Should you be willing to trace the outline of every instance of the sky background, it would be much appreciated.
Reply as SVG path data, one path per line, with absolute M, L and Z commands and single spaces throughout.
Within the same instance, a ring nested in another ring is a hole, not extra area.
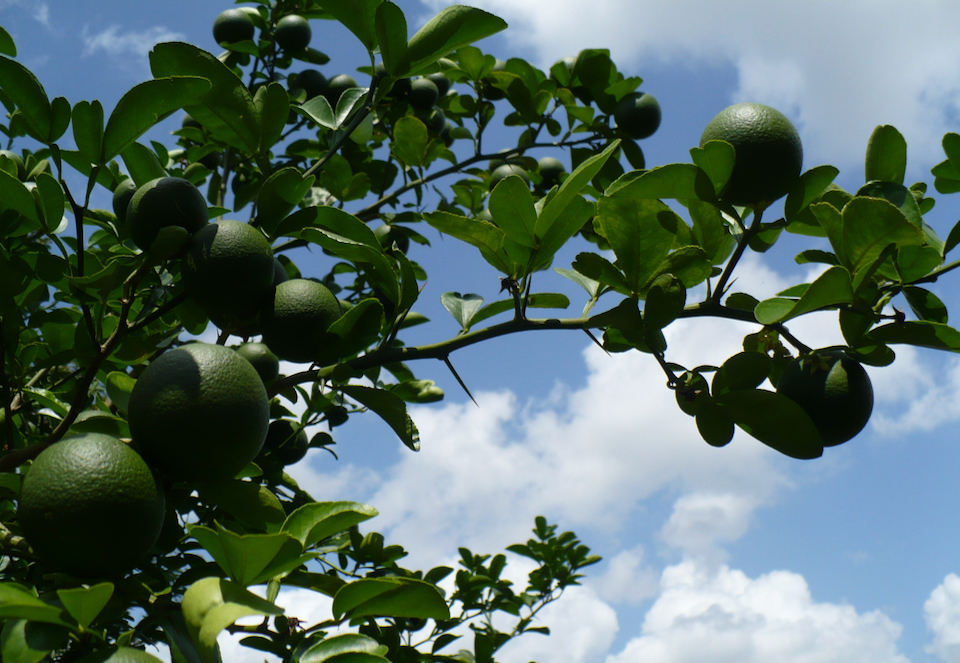
M 791 461 L 741 433 L 724 449 L 709 448 L 677 407 L 654 360 L 639 353 L 606 356 L 579 333 L 516 335 L 464 349 L 452 359 L 481 406 L 472 405 L 437 361 L 415 366 L 418 376 L 434 379 L 448 392 L 444 402 L 412 409 L 423 440 L 421 453 L 408 452 L 374 416 L 354 417 L 335 433 L 340 460 L 315 450 L 291 472 L 317 499 L 353 499 L 374 504 L 382 514 L 367 525 L 408 548 L 410 569 L 454 564 L 458 545 L 489 554 L 527 538 L 536 514 L 575 532 L 603 558 L 582 584 L 542 614 L 554 635 L 524 637 L 501 652 L 504 662 L 644 663 L 905 663 L 960 662 L 960 523 L 958 517 L 960 362 L 954 356 L 900 347 L 894 366 L 870 371 L 877 396 L 874 417 L 863 434 L 812 462 Z M 643 77 L 642 89 L 658 98 L 664 111 L 661 129 L 642 144 L 649 166 L 687 160 L 708 120 L 727 105 L 748 100 L 773 105 L 793 119 L 804 142 L 804 169 L 828 162 L 842 169 L 837 183 L 853 192 L 862 184 L 865 144 L 876 124 L 893 124 L 909 144 L 908 180 L 932 182 L 929 169 L 944 158 L 939 140 L 946 131 L 960 131 L 960 4 L 949 0 L 806 2 L 671 0 L 475 0 L 510 23 L 510 30 L 479 45 L 500 58 L 521 57 L 542 68 L 583 48 L 609 48 L 622 73 Z M 109 110 L 127 89 L 150 76 L 145 54 L 157 41 L 186 40 L 218 53 L 209 28 L 228 3 L 0 0 L 0 22 L 16 39 L 20 60 L 35 72 L 51 96 L 101 100 Z M 410 342 L 438 341 L 455 335 L 458 326 L 438 304 L 441 292 L 477 292 L 491 302 L 498 294 L 498 276 L 474 251 L 423 227 L 434 248 L 410 250 L 431 276 L 417 308 L 433 320 L 410 336 Z M 687 365 L 718 363 L 738 351 L 749 325 L 700 319 L 677 322 L 667 330 L 670 360 Z M 792 257 L 810 243 L 789 235 L 767 254 L 745 258 L 736 287 L 762 299 L 814 275 Z M 349 33 L 337 24 L 315 21 L 313 46 L 332 56 L 324 74 L 354 73 L 366 55 Z M 791 323 L 790 330 L 811 347 L 840 342 L 835 316 L 822 314 Z M 278 600 L 291 614 L 313 623 L 329 616 L 329 600 L 294 590 Z M 927 219 L 945 238 L 959 214 L 957 200 L 935 194 L 939 201 Z M 534 281 L 535 288 L 570 294 L 572 316 L 578 315 L 585 295 L 558 275 L 548 273 Z M 448 2 L 402 0 L 411 33 Z M 264 658 L 224 637 L 225 660 L 247 663 Z M 950 308 L 960 304 L 954 276 L 931 286 Z M 296 259 L 305 275 L 321 276 L 328 265 L 306 253 Z M 168 142 L 180 119 L 173 117 L 149 135 Z M 530 567 L 511 556 L 509 576 L 521 583 Z M 582 244 L 561 251 L 554 265 L 567 267 Z

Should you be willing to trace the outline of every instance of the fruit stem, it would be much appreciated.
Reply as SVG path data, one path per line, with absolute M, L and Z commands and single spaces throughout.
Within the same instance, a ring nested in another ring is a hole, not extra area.
M 713 291 L 712 296 L 705 300 L 716 304 L 720 304 L 722 298 L 725 293 L 727 284 L 744 253 L 749 244 L 750 239 L 761 231 L 761 221 L 763 213 L 763 208 L 758 208 L 755 213 L 754 218 L 749 228 L 744 231 L 733 254 L 724 269 Z

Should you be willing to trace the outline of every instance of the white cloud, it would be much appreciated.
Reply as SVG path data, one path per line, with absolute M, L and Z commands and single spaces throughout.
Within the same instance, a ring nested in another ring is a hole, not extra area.
M 586 585 L 595 590 L 598 596 L 606 602 L 616 604 L 636 605 L 647 599 L 655 597 L 659 592 L 659 574 L 653 567 L 644 564 L 644 550 L 641 545 L 632 549 L 620 551 L 609 560 L 606 572 L 599 576 L 590 575 L 583 581 Z
M 681 497 L 676 501 L 673 512 L 661 532 L 662 539 L 669 545 L 680 548 L 687 554 L 707 559 L 715 562 L 727 558 L 717 544 L 735 541 L 745 534 L 750 523 L 750 518 L 757 505 L 755 498 L 730 493 L 716 494 L 698 492 Z
M 917 4 L 900 0 L 853 0 L 846 2 L 770 2 L 763 0 L 732 0 L 722 3 L 682 0 L 666 3 L 631 0 L 592 0 L 588 10 L 582 0 L 477 0 L 473 4 L 501 16 L 511 25 L 505 36 L 515 50 L 524 49 L 542 67 L 584 48 L 608 48 L 622 69 L 642 75 L 650 63 L 660 62 L 712 67 L 733 66 L 740 80 L 729 102 L 754 101 L 776 105 L 798 122 L 806 150 L 806 166 L 830 162 L 845 169 L 860 163 L 870 132 L 879 124 L 895 124 L 911 145 L 911 161 L 923 163 L 924 171 L 944 158 L 939 143 L 944 132 L 951 129 L 960 106 L 960 46 L 954 30 L 960 16 L 960 5 L 950 0 L 928 0 Z M 903 19 L 922 14 L 924 30 L 903 30 Z M 424 0 L 436 9 L 451 3 L 446 0 Z
M 803 576 L 785 571 L 774 571 L 752 580 L 742 572 L 723 566 L 714 573 L 694 561 L 688 560 L 664 570 L 661 585 L 662 593 L 645 617 L 640 636 L 631 640 L 621 652 L 606 659 L 608 663 L 767 663 L 771 661 L 801 661 L 815 663 L 909 663 L 897 650 L 896 643 L 902 628 L 879 611 L 857 614 L 853 606 L 814 602 Z
M 883 388 L 895 392 L 886 397 L 894 402 L 897 390 L 901 391 L 899 402 L 907 406 L 901 411 L 892 410 L 875 413 L 873 424 L 875 430 L 889 437 L 901 437 L 917 431 L 930 431 L 946 424 L 960 420 L 960 404 L 956 398 L 960 388 L 960 360 L 949 358 L 921 357 L 917 350 L 897 346 L 898 357 L 894 365 L 876 372 L 892 371 Z
M 82 56 L 86 57 L 101 51 L 111 56 L 117 57 L 124 56 L 134 56 L 145 59 L 149 51 L 159 42 L 182 40 L 186 37 L 181 33 L 175 32 L 160 26 L 155 26 L 142 31 L 122 33 L 120 25 L 112 25 L 98 33 L 91 34 L 88 27 L 84 27 L 82 34 L 84 49 Z
M 25 7 L 31 11 L 31 16 L 45 27 L 50 27 L 50 10 L 47 2 L 24 2 L 24 0 L 2 0 L 0 3 L 0 9 L 11 7 Z
M 952 573 L 946 576 L 942 584 L 935 588 L 924 605 L 924 610 L 927 627 L 935 635 L 932 643 L 925 648 L 928 653 L 934 654 L 947 663 L 960 663 L 960 577 Z

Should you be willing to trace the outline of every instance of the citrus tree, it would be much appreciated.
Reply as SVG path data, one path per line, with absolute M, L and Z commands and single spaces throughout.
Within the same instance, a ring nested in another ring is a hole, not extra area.
M 542 71 L 520 59 L 498 60 L 472 44 L 507 27 L 498 17 L 470 7 L 449 6 L 411 37 L 399 6 L 384 0 L 252 3 L 223 11 L 212 26 L 221 56 L 186 43 L 160 43 L 149 53 L 153 78 L 130 89 L 108 113 L 98 101 L 50 99 L 36 77 L 16 59 L 15 42 L 0 28 L 0 91 L 9 149 L 0 152 L 0 398 L 0 566 L 0 655 L 4 661 L 151 661 L 145 646 L 164 642 L 177 663 L 220 661 L 216 637 L 225 630 L 245 633 L 243 644 L 289 661 L 494 661 L 501 646 L 526 632 L 549 632 L 536 616 L 598 560 L 576 537 L 537 517 L 532 538 L 507 549 L 536 563 L 523 588 L 503 578 L 506 557 L 460 550 L 459 568 L 406 569 L 403 549 L 365 527 L 375 507 L 351 502 L 316 502 L 285 470 L 312 449 L 331 449 L 334 428 L 360 412 L 380 416 L 413 452 L 421 443 L 406 404 L 440 401 L 443 391 L 417 371 L 419 359 L 440 359 L 457 377 L 450 357 L 459 349 L 512 333 L 580 331 L 611 353 L 641 351 L 661 366 L 680 408 L 709 445 L 725 446 L 738 428 L 787 456 L 809 460 L 856 436 L 869 420 L 874 396 L 863 365 L 888 366 L 898 342 L 958 352 L 960 339 L 939 299 L 925 287 L 958 266 L 946 256 L 960 241 L 960 229 L 941 240 L 922 218 L 935 204 L 923 182 L 905 187 L 906 144 L 894 127 L 878 127 L 866 148 L 866 184 L 853 194 L 832 184 L 839 172 L 829 165 L 802 170 L 802 145 L 787 117 L 764 105 L 742 104 L 720 111 L 691 152 L 692 161 L 647 169 L 638 143 L 660 126 L 660 106 L 602 50 L 585 50 Z M 462 328 L 455 337 L 425 345 L 404 343 L 408 328 L 430 322 L 415 309 L 427 273 L 407 255 L 412 244 L 429 247 L 427 227 L 476 248 L 501 279 L 503 299 L 486 304 L 477 294 L 446 292 L 441 302 Z M 811 237 L 796 261 L 824 265 L 815 279 L 761 302 L 733 278 L 745 252 L 766 252 L 786 232 Z M 663 330 L 678 318 L 719 317 L 744 324 L 743 350 L 717 366 L 672 363 Z M 329 57 L 311 47 L 312 22 L 334 21 L 366 47 L 370 65 L 329 78 L 318 69 Z M 788 330 L 791 319 L 834 310 L 846 346 L 813 349 Z M 330 619 L 306 625 L 277 604 L 283 587 L 305 588 L 332 598 Z M 939 193 L 960 192 L 960 135 L 946 135 L 946 160 L 932 171 Z M 570 299 L 540 286 L 563 276 L 584 288 L 579 316 L 535 318 L 532 309 L 568 309 Z M 183 110 L 171 147 L 142 138 L 156 123 Z M 516 144 L 488 146 L 496 122 L 515 129 Z M 556 252 L 572 241 L 583 247 L 571 266 L 553 265 Z M 322 251 L 324 268 L 291 259 L 300 246 Z M 112 211 L 92 206 L 109 191 Z M 784 196 L 781 218 L 765 217 Z M 216 343 L 196 340 L 216 329 Z

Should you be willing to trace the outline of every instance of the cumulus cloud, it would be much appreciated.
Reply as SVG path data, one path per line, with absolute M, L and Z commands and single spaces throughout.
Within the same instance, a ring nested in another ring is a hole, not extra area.
M 726 555 L 719 545 L 737 540 L 746 533 L 750 522 L 750 517 L 757 505 L 756 498 L 731 493 L 715 494 L 697 492 L 681 497 L 675 504 L 673 512 L 661 531 L 661 536 L 667 544 L 681 549 L 687 554 L 715 561 L 725 559 Z
M 598 596 L 607 602 L 613 604 L 636 605 L 659 594 L 659 574 L 653 567 L 645 563 L 645 552 L 642 546 L 637 547 L 619 552 L 609 560 L 606 572 L 602 575 L 595 577 L 590 576 L 584 581 L 586 585 L 595 590 Z
M 927 627 L 935 635 L 932 643 L 926 647 L 926 651 L 937 656 L 947 663 L 960 663 L 960 577 L 952 573 L 946 576 L 942 584 L 935 588 L 924 605 L 924 610 Z
M 86 26 L 82 33 L 82 40 L 84 44 L 83 56 L 87 57 L 99 52 L 103 52 L 113 57 L 134 56 L 145 59 L 149 51 L 158 43 L 168 41 L 184 40 L 184 35 L 161 26 L 155 26 L 142 31 L 123 32 L 119 25 L 113 25 L 93 35 Z
M 626 70 L 640 72 L 656 63 L 735 68 L 739 80 L 729 102 L 755 101 L 779 107 L 796 121 L 802 131 L 808 164 L 830 162 L 846 170 L 860 160 L 870 133 L 877 124 L 893 124 L 902 131 L 911 147 L 911 156 L 928 168 L 944 158 L 938 142 L 945 131 L 952 129 L 960 104 L 960 47 L 954 28 L 960 18 L 960 5 L 949 0 L 929 0 L 916 6 L 893 0 L 856 0 L 842 3 L 733 0 L 722 3 L 683 0 L 667 3 L 639 2 L 632 0 L 594 0 L 587 6 L 580 0 L 478 0 L 473 3 L 506 19 L 511 27 L 504 37 L 543 67 L 582 48 L 609 48 L 616 61 Z M 922 14 L 924 30 L 904 31 L 902 19 Z M 451 3 L 446 0 L 424 0 L 436 9 Z
M 898 651 L 896 643 L 902 628 L 879 611 L 859 614 L 852 606 L 814 602 L 804 577 L 787 571 L 775 571 L 753 579 L 738 570 L 722 567 L 713 572 L 692 559 L 664 570 L 660 595 L 645 617 L 640 635 L 629 642 L 623 651 L 607 658 L 606 663 L 762 663 L 773 661 L 815 661 L 819 663 L 909 663 Z

